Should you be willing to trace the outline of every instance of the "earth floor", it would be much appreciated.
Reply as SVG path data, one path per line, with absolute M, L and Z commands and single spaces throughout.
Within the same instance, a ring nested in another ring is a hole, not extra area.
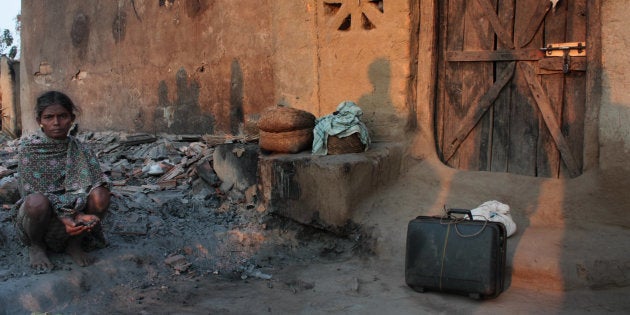
M 382 314 L 386 313 L 405 314 L 572 314 L 627 313 L 630 309 L 629 256 L 624 252 L 606 260 L 605 239 L 593 237 L 574 250 L 566 248 L 572 231 L 582 231 L 582 235 L 595 235 L 601 226 L 612 226 L 619 239 L 615 248 L 629 248 L 628 221 L 622 214 L 629 204 L 625 191 L 627 177 L 614 174 L 589 173 L 572 180 L 540 179 L 508 174 L 455 171 L 429 159 L 420 161 L 409 159 L 399 180 L 361 203 L 354 218 L 363 231 L 347 237 L 340 237 L 268 214 L 243 201 L 243 195 L 236 192 L 224 194 L 210 190 L 179 190 L 152 192 L 115 191 L 111 211 L 104 224 L 109 246 L 90 253 L 98 259 L 92 266 L 78 267 L 66 254 L 50 254 L 56 269 L 38 273 L 29 267 L 26 249 L 16 241 L 8 209 L 0 210 L 0 231 L 6 236 L 0 251 L 0 314 Z M 560 270 L 561 281 L 573 284 L 560 289 L 538 278 L 511 278 L 505 291 L 496 299 L 477 301 L 464 296 L 431 292 L 417 293 L 404 284 L 404 251 L 406 223 L 415 216 L 439 214 L 444 205 L 472 208 L 488 200 L 499 200 L 510 205 L 518 227 L 517 238 L 511 238 L 511 263 L 534 258 L 539 263 L 558 262 L 559 269 L 575 268 L 573 256 L 579 256 L 588 275 L 571 279 L 573 273 Z M 540 254 L 521 249 L 536 228 L 564 232 L 564 239 L 556 240 L 558 252 Z

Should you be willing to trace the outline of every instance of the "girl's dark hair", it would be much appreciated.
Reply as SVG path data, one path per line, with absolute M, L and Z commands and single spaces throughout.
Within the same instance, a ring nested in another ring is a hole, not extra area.
M 72 115 L 79 110 L 68 96 L 63 93 L 56 91 L 49 91 L 44 93 L 37 98 L 36 109 L 36 117 L 40 118 L 44 110 L 49 106 L 57 104 L 60 105 L 70 112 Z

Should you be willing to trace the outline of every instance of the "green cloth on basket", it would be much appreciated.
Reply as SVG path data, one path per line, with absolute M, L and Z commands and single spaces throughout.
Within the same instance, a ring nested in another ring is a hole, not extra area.
M 63 140 L 52 139 L 42 134 L 37 134 L 20 139 L 18 165 L 20 194 L 23 198 L 32 193 L 43 193 L 49 200 L 58 217 L 73 217 L 78 212 L 83 211 L 86 205 L 88 195 L 92 189 L 101 186 L 108 187 L 109 181 L 101 170 L 99 162 L 91 150 L 71 136 Z
M 314 135 L 312 154 L 320 155 L 324 155 L 328 154 L 327 143 L 328 136 L 335 136 L 342 138 L 349 136 L 355 133 L 359 133 L 359 138 L 367 150 L 371 142 L 367 128 L 360 118 L 364 112 L 352 101 L 344 101 L 338 105 L 335 113 L 316 119 L 316 124 L 313 131 Z

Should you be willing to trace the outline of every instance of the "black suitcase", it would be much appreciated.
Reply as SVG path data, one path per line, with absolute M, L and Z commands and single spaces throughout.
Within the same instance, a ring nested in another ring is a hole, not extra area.
M 405 280 L 408 286 L 419 292 L 430 291 L 450 292 L 467 295 L 476 299 L 497 297 L 504 289 L 507 235 L 505 227 L 502 223 L 483 220 L 466 220 L 454 217 L 452 213 L 463 213 L 472 217 L 469 210 L 452 209 L 443 217 L 420 216 L 410 221 L 408 225 L 406 244 L 405 275 Z

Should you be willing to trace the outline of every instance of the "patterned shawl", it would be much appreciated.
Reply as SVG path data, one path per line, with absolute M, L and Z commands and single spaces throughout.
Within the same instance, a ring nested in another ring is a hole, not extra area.
M 109 181 L 101 170 L 99 163 L 92 151 L 81 143 L 75 138 L 71 136 L 64 140 L 52 139 L 42 134 L 22 138 L 20 142 L 18 167 L 20 182 L 20 193 L 23 198 L 32 193 L 39 192 L 47 196 L 54 210 L 59 217 L 72 217 L 85 208 L 88 195 L 93 188 L 101 186 L 109 186 Z

